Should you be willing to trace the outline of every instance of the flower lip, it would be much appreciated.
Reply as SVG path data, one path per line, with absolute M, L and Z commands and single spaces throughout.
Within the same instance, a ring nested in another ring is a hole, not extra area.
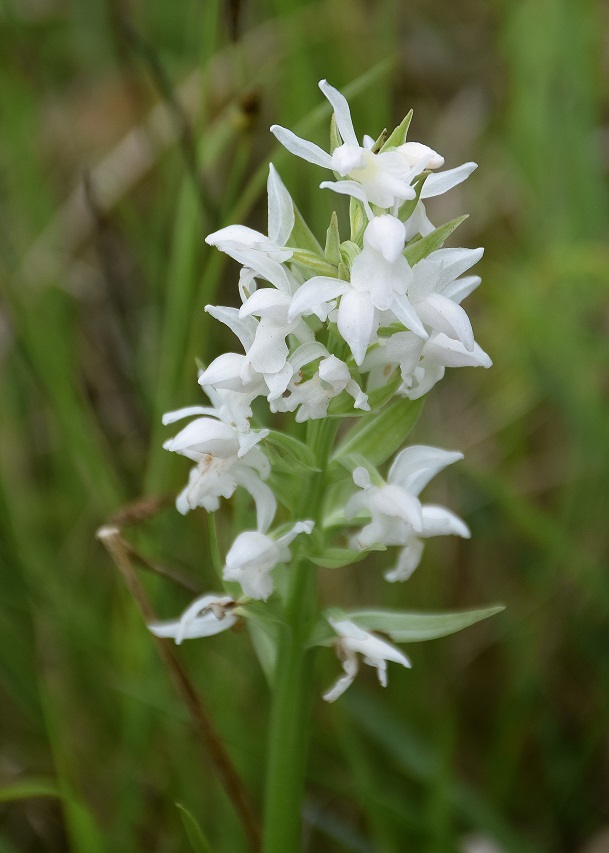
M 333 150 L 332 159 L 332 168 L 343 177 L 347 176 L 349 173 L 362 167 L 362 149 L 358 146 L 346 143 Z
M 396 217 L 386 214 L 375 217 L 368 225 L 364 234 L 364 241 L 365 245 L 380 253 L 388 263 L 394 263 L 401 255 L 404 249 L 406 233 L 404 224 Z

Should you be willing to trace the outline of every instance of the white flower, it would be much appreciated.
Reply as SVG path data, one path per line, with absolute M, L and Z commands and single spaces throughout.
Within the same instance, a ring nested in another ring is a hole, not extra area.
M 356 364 L 361 365 L 364 360 L 368 346 L 375 341 L 383 312 L 389 312 L 392 322 L 396 319 L 423 338 L 427 338 L 427 332 L 409 300 L 407 291 L 413 280 L 412 270 L 402 254 L 405 243 L 404 227 L 400 220 L 390 214 L 372 218 L 364 234 L 364 246 L 353 262 L 349 282 L 322 276 L 312 278 L 301 286 L 292 297 L 287 316 L 288 320 L 314 312 L 322 305 L 341 297 L 335 317 L 339 332 L 350 348 Z
M 457 535 L 463 538 L 470 538 L 471 534 L 466 524 L 457 516 L 443 507 L 425 503 L 422 507 L 422 529 L 419 535 L 412 533 L 399 554 L 397 562 L 393 569 L 387 571 L 384 576 L 389 582 L 406 581 L 420 564 L 424 548 L 424 539 L 440 535 Z
M 264 531 L 270 526 L 276 510 L 276 500 L 271 490 L 263 481 L 270 475 L 270 465 L 265 455 L 256 445 L 268 434 L 268 430 L 241 431 L 232 420 L 229 406 L 223 405 L 216 408 L 196 406 L 165 414 L 162 422 L 167 425 L 187 416 L 204 415 L 192 421 L 173 438 L 164 443 L 163 448 L 183 455 L 198 464 L 191 470 L 188 483 L 175 502 L 182 515 L 200 505 L 210 512 L 219 509 L 219 497 L 230 498 L 239 484 L 245 488 L 255 500 L 259 529 Z
M 277 374 L 285 368 L 289 353 L 289 348 L 286 342 L 287 335 L 293 335 L 303 344 L 314 340 L 313 332 L 300 316 L 287 317 L 293 299 L 290 295 L 273 288 L 264 288 L 255 291 L 240 308 L 239 317 L 244 318 L 255 315 L 260 318 L 255 334 L 254 340 L 247 352 L 247 362 L 256 371 L 260 373 Z
M 414 141 L 410 141 L 403 144 L 396 149 L 411 167 L 418 166 L 423 163 L 425 169 L 434 169 L 441 168 L 444 163 L 444 158 L 439 154 L 428 146 Z
M 459 304 L 480 282 L 479 276 L 471 276 L 464 279 L 458 278 L 479 260 L 483 253 L 482 247 L 474 250 L 462 249 L 439 249 L 420 261 L 412 268 L 413 280 L 408 290 L 408 298 L 414 310 L 422 323 L 436 333 L 444 333 L 447 337 L 461 342 L 470 353 L 474 348 L 474 335 L 468 315 Z
M 357 187 L 361 187 L 368 202 L 384 209 L 391 208 L 416 196 L 410 182 L 427 167 L 425 157 L 413 166 L 406 156 L 397 149 L 376 154 L 369 148 L 359 144 L 353 125 L 348 104 L 343 95 L 323 80 L 318 85 L 333 107 L 338 130 L 344 142 L 330 154 L 315 144 L 302 139 L 285 128 L 275 125 L 270 128 L 276 138 L 292 153 L 310 162 L 329 169 L 350 180 L 325 185 L 337 191 L 357 195 Z
M 275 540 L 269 536 L 256 531 L 247 531 L 238 535 L 227 555 L 223 575 L 224 580 L 239 582 L 245 595 L 257 600 L 266 600 L 273 591 L 273 583 L 271 573 L 277 564 L 290 562 L 291 553 L 288 546 L 299 533 L 310 534 L 314 526 L 314 521 L 296 522 L 289 532 Z
M 230 225 L 207 236 L 206 242 L 224 252 L 238 261 L 255 270 L 264 277 L 268 275 L 283 281 L 285 272 L 280 265 L 292 257 L 293 251 L 285 247 L 294 225 L 294 211 L 292 199 L 272 164 L 270 164 L 267 184 L 268 200 L 268 236 L 242 225 Z
M 280 407 L 282 411 L 293 411 L 300 406 L 296 417 L 296 422 L 303 422 L 310 419 L 320 419 L 325 417 L 331 400 L 345 390 L 354 398 L 354 408 L 369 411 L 368 398 L 351 376 L 348 366 L 335 356 L 328 353 L 326 357 L 321 359 L 318 369 L 312 378 L 303 382 L 290 384 L 289 389 L 291 393 L 289 397 L 282 400 Z
M 334 644 L 345 674 L 338 679 L 331 689 L 322 696 L 327 702 L 333 702 L 343 694 L 353 682 L 357 674 L 359 666 L 357 654 L 362 655 L 365 663 L 376 668 L 379 681 L 384 688 L 387 683 L 387 661 L 392 661 L 398 663 L 407 668 L 411 667 L 410 661 L 399 649 L 371 633 L 365 631 L 349 620 L 338 620 L 329 616 L 328 621 L 338 636 Z
M 353 471 L 354 482 L 362 490 L 350 498 L 345 508 L 345 518 L 352 519 L 364 512 L 371 516 L 371 521 L 355 536 L 355 544 L 362 550 L 379 543 L 389 546 L 397 545 L 406 546 L 415 535 L 424 536 L 423 508 L 418 498 L 421 491 L 436 474 L 445 467 L 463 458 L 463 454 L 420 445 L 416 445 L 405 449 L 397 455 L 390 469 L 387 483 L 381 486 L 373 485 L 367 470 L 361 466 Z
M 431 222 L 427 216 L 424 200 L 433 197 L 443 194 L 464 181 L 477 168 L 477 164 L 473 162 L 468 162 L 458 167 L 435 174 L 426 176 L 420 195 L 420 199 L 410 217 L 405 222 L 407 242 L 418 235 L 425 236 L 435 230 L 435 226 Z M 426 168 L 433 168 L 429 164 Z
M 229 629 L 235 625 L 239 618 L 234 612 L 236 602 L 230 597 L 207 593 L 193 601 L 177 621 L 164 621 L 148 625 L 149 630 L 157 637 L 172 637 L 178 645 L 185 639 L 197 638 L 216 634 Z
M 387 377 L 397 365 L 401 369 L 402 383 L 397 393 L 412 400 L 416 400 L 428 392 L 444 375 L 447 367 L 455 367 L 476 366 L 488 368 L 493 364 L 490 358 L 476 342 L 472 351 L 468 351 L 460 341 L 453 340 L 442 334 L 434 334 L 426 342 L 411 332 L 397 332 L 387 339 L 384 345 L 378 347 L 370 352 L 361 368 L 362 372 L 369 372 L 368 392 L 384 385 Z

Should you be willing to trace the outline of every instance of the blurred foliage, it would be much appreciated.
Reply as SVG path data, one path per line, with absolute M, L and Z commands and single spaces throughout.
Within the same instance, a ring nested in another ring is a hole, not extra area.
M 518 3 L 345 0 L 176 1 L 5 0 L 0 6 L 0 597 L 0 720 L 0 852 L 187 850 L 185 827 L 200 827 L 216 853 L 245 850 L 243 834 L 127 593 L 93 533 L 110 514 L 137 498 L 175 494 L 187 468 L 161 450 L 160 412 L 198 400 L 194 357 L 207 361 L 231 342 L 202 311 L 206 302 L 235 300 L 235 267 L 204 246 L 204 234 L 236 220 L 264 229 L 266 163 L 272 157 L 305 216 L 324 232 L 336 198 L 317 190 L 322 171 L 287 157 L 267 131 L 271 121 L 288 125 L 325 144 L 329 111 L 315 84 L 323 76 L 350 94 L 356 127 L 374 136 L 415 108 L 411 135 L 444 153 L 449 168 L 472 158 L 481 165 L 467 183 L 429 206 L 434 223 L 471 213 L 458 235 L 458 245 L 486 245 L 482 287 L 469 303 L 478 340 L 496 361 L 492 371 L 454 371 L 430 396 L 413 438 L 466 451 L 466 463 L 436 486 L 435 497 L 463 515 L 475 534 L 471 542 L 431 541 L 423 565 L 406 586 L 387 585 L 374 557 L 347 570 L 321 571 L 324 597 L 331 603 L 456 609 L 502 600 L 506 613 L 459 635 L 410 649 L 414 671 L 394 673 L 384 693 L 366 677 L 336 708 L 316 703 L 304 840 L 309 851 L 474 851 L 462 839 L 482 834 L 505 851 L 576 853 L 609 822 L 607 494 L 609 490 L 607 168 L 607 7 L 596 0 L 524 0 Z M 179 650 L 238 768 L 259 798 L 268 689 L 246 637 L 227 634 Z M 180 571 L 196 591 L 215 587 L 203 511 L 182 519 L 171 508 L 129 531 L 129 540 L 153 561 Z M 173 616 L 193 595 L 165 578 L 141 573 L 159 615 Z M 320 653 L 319 689 L 330 683 L 337 663 Z

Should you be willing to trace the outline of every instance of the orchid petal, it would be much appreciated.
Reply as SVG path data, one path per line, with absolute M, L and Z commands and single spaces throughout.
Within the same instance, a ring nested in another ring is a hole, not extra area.
M 373 220 L 374 216 L 367 195 L 361 184 L 353 180 L 343 180 L 337 182 L 325 181 L 320 184 L 320 188 L 324 189 L 327 188 L 337 193 L 350 196 L 360 201 L 363 205 L 369 220 Z
M 235 481 L 249 492 L 255 502 L 257 515 L 257 527 L 260 532 L 265 533 L 272 523 L 277 507 L 277 503 L 274 495 L 272 491 L 254 472 L 250 471 L 244 466 L 241 466 L 233 472 Z
M 238 309 L 229 307 L 207 305 L 204 310 L 213 317 L 228 326 L 239 339 L 245 351 L 249 350 L 254 342 L 256 331 L 258 324 L 254 318 L 240 318 Z
M 433 293 L 417 304 L 417 310 L 420 318 L 428 325 L 439 332 L 443 333 L 462 342 L 468 351 L 472 351 L 474 347 L 474 335 L 470 320 L 463 308 L 441 294 Z
M 299 137 L 290 130 L 274 124 L 270 129 L 279 142 L 289 151 L 293 154 L 311 163 L 327 168 L 331 168 L 331 155 L 324 151 L 317 145 Z
M 293 229 L 295 220 L 294 207 L 291 197 L 272 163 L 269 166 L 269 175 L 267 183 L 268 205 L 268 234 L 271 241 L 281 246 L 285 246 Z
M 424 182 L 420 197 L 422 199 L 433 197 L 443 194 L 467 179 L 472 172 L 477 168 L 477 164 L 473 162 L 468 162 L 458 167 L 428 176 Z
M 436 474 L 444 468 L 463 458 L 463 454 L 456 451 L 450 451 L 423 445 L 416 445 L 403 449 L 396 457 L 390 469 L 388 478 L 390 483 L 395 483 L 412 494 L 418 496 L 422 490 Z
M 350 290 L 342 296 L 338 311 L 337 322 L 338 330 L 351 349 L 356 364 L 361 365 L 365 357 L 367 349 L 378 326 L 378 317 L 368 293 Z
M 320 89 L 330 103 L 333 108 L 337 127 L 344 142 L 359 147 L 359 143 L 354 129 L 349 106 L 345 97 L 325 80 L 321 80 L 318 85 Z
M 427 504 L 422 506 L 423 520 L 423 525 L 422 536 L 426 538 L 441 535 L 457 535 L 463 538 L 471 538 L 471 533 L 467 525 L 456 515 L 444 507 L 430 504 Z
M 297 317 L 313 312 L 318 305 L 332 300 L 345 293 L 350 288 L 347 283 L 338 279 L 322 276 L 316 276 L 304 283 L 294 294 L 288 312 L 288 321 L 292 321 Z

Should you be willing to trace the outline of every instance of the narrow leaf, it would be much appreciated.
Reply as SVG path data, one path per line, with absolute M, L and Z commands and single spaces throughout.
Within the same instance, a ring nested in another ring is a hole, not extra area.
M 385 551 L 387 547 L 379 545 L 363 550 L 358 550 L 334 547 L 335 548 L 327 548 L 321 555 L 309 558 L 311 562 L 318 566 L 331 569 L 344 567 L 360 561 L 364 559 L 373 551 Z
M 505 609 L 503 605 L 494 605 L 487 608 L 447 613 L 437 612 L 433 613 L 380 610 L 365 610 L 349 612 L 346 617 L 365 630 L 381 632 L 388 635 L 394 642 L 420 642 L 450 635 L 498 613 Z
M 404 255 L 409 264 L 413 266 L 432 252 L 440 248 L 448 237 L 464 220 L 468 218 L 467 214 L 454 219 L 439 227 L 426 236 L 412 242 L 405 248 Z
M 342 261 L 349 273 L 356 257 L 360 254 L 361 250 L 357 243 L 350 241 L 344 241 L 340 246 L 340 253 Z
M 205 837 L 197 821 L 194 817 L 185 807 L 178 803 L 174 804 L 179 809 L 182 822 L 190 845 L 194 853 L 213 853 L 212 849 Z
M 371 413 L 367 416 L 359 419 L 349 432 L 334 454 L 334 459 L 350 454 L 359 453 L 374 465 L 380 465 L 399 449 L 416 423 L 423 406 L 423 399 L 412 401 L 405 399 L 398 399 L 379 411 Z
M 363 206 L 361 202 L 351 196 L 349 209 L 350 221 L 350 240 L 360 246 L 363 244 L 363 235 L 368 223 L 368 220 Z
M 381 150 L 385 151 L 391 148 L 396 148 L 405 143 L 406 141 L 408 130 L 413 116 L 413 112 L 411 109 L 400 124 L 389 136 L 383 145 Z
M 374 465 L 372 465 L 368 459 L 361 454 L 357 453 L 350 453 L 348 454 L 342 454 L 331 464 L 329 472 L 331 479 L 338 479 L 347 476 L 351 477 L 354 470 L 359 467 L 364 467 L 370 475 L 371 482 L 376 486 L 381 487 L 386 484 Z
M 43 797 L 61 797 L 62 795 L 57 783 L 53 780 L 35 779 L 29 779 L 20 781 L 4 786 L 0 788 L 0 802 L 10 802 L 25 799 Z
M 340 245 L 340 236 L 338 222 L 338 218 L 335 210 L 332 214 L 330 225 L 327 230 L 326 236 L 325 257 L 330 264 L 337 266 L 341 262 Z
M 337 270 L 336 266 L 329 263 L 322 257 L 318 254 L 304 249 L 294 249 L 293 254 L 289 262 L 318 275 L 333 277 L 337 277 Z
M 315 236 L 309 227 L 295 204 L 294 205 L 295 223 L 288 241 L 288 247 L 293 248 L 302 249 L 313 253 L 323 258 L 323 251 Z
M 290 435 L 271 430 L 263 442 L 264 449 L 274 470 L 280 472 L 297 474 L 306 471 L 318 471 L 317 461 L 310 448 L 296 438 Z

